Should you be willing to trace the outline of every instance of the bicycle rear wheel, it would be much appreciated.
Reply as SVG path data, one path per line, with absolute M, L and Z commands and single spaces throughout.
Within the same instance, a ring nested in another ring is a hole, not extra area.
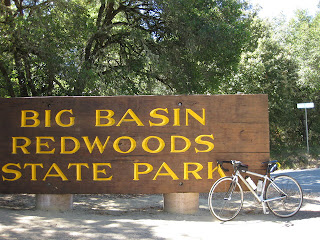
M 222 221 L 226 221 L 231 220 L 237 216 L 240 211 L 243 204 L 243 190 L 238 182 L 234 181 L 232 177 L 225 177 L 221 178 L 215 182 L 210 191 L 208 199 L 209 208 L 211 212 L 211 214 L 217 218 Z
M 285 175 L 280 175 L 275 177 L 273 181 L 269 183 L 265 193 L 265 199 L 277 199 L 275 200 L 266 202 L 268 207 L 273 214 L 280 217 L 290 217 L 297 213 L 301 207 L 303 200 L 303 195 L 302 190 L 299 184 L 296 180 L 289 176 Z

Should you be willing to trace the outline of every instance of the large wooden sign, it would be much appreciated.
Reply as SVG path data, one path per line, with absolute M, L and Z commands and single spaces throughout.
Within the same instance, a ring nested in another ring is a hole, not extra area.
M 109 97 L 56 97 L 0 99 L 1 120 L 0 131 L 0 193 L 7 193 L 159 193 L 182 192 L 208 192 L 213 182 L 219 177 L 218 173 L 213 171 L 217 160 L 226 160 L 237 159 L 249 164 L 252 170 L 262 170 L 261 162 L 269 160 L 269 141 L 268 104 L 266 95 L 221 95 L 209 96 L 201 95 L 199 96 L 131 96 Z

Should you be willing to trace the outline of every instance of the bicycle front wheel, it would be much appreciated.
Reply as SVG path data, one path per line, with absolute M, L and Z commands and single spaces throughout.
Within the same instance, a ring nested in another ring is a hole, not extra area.
M 299 184 L 296 180 L 289 176 L 285 175 L 280 175 L 275 177 L 273 181 L 269 183 L 265 193 L 265 197 L 267 205 L 271 212 L 277 216 L 282 217 L 290 217 L 298 212 L 302 205 L 303 199 L 303 195 L 302 190 Z
M 233 177 L 225 177 L 221 178 L 215 182 L 210 191 L 208 199 L 209 208 L 211 212 L 211 214 L 217 218 L 222 221 L 226 221 L 231 220 L 237 216 L 240 211 L 243 204 L 243 191 L 240 185 L 237 181 L 233 181 Z

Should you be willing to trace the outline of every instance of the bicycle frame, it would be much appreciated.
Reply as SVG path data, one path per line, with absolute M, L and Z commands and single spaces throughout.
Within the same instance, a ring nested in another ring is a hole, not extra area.
M 249 171 L 247 171 L 244 173 L 251 175 L 259 177 L 264 179 L 260 196 L 255 192 L 255 191 L 245 179 L 241 174 L 242 173 L 238 170 L 237 170 L 233 177 L 234 177 L 234 180 L 238 182 L 239 177 L 240 179 L 246 186 L 254 196 L 260 204 L 262 204 L 264 214 L 267 214 L 266 202 L 273 201 L 286 198 L 287 196 L 287 194 L 282 191 L 274 182 L 273 184 L 273 179 L 268 176 L 269 175 L 264 175 Z M 265 199 L 264 192 L 265 194 L 265 190 L 268 181 L 273 185 L 275 189 L 283 195 L 283 196 L 275 198 L 269 199 Z

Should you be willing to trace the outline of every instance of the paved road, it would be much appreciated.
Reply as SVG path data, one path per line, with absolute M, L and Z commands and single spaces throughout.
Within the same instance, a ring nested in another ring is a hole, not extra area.
M 318 168 L 316 169 L 296 170 L 289 170 L 279 171 L 275 172 L 275 175 L 281 174 L 285 174 L 291 176 L 297 180 L 301 186 L 303 190 L 304 194 L 313 193 L 320 193 L 320 169 Z
M 162 211 L 162 195 L 144 195 L 128 198 L 112 198 L 102 195 L 81 195 L 75 196 L 74 210 L 69 212 L 50 212 L 31 209 L 34 198 L 29 195 L 13 196 L 9 199 L 5 195 L 0 206 L 0 239 L 13 240 L 41 240 L 45 239 L 68 240 L 116 240 L 120 239 L 131 240 L 145 240 L 154 239 L 165 240 L 169 239 L 176 240 L 208 240 L 221 238 L 228 239 L 232 237 L 249 240 L 267 240 L 271 238 L 282 239 L 301 239 L 312 236 L 319 236 L 320 216 L 320 169 L 310 169 L 312 170 L 279 171 L 275 173 L 291 175 L 299 181 L 305 193 L 304 203 L 299 213 L 290 218 L 278 218 L 271 214 L 263 215 L 261 206 L 252 201 L 253 206 L 245 206 L 234 220 L 227 222 L 220 222 L 211 215 L 207 205 L 207 199 L 205 195 L 200 196 L 200 207 L 198 213 L 191 215 L 172 214 Z

